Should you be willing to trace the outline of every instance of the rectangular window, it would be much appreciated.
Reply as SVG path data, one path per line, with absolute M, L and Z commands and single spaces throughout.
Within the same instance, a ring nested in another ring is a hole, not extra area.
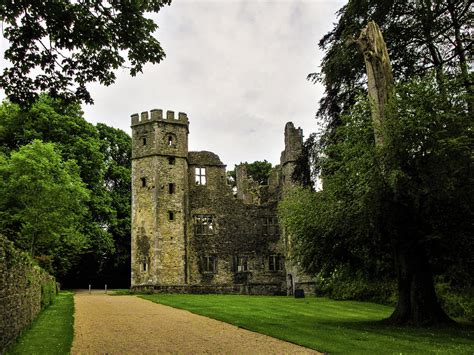
M 170 221 L 173 221 L 174 219 L 174 212 L 172 211 L 168 211 L 168 217 Z
M 169 194 L 174 194 L 175 192 L 175 184 L 173 183 L 169 183 Z
M 174 165 L 175 163 L 175 157 L 168 157 L 169 166 L 170 165 Z
M 211 215 L 195 215 L 194 218 L 194 225 L 195 235 L 213 235 L 214 233 L 213 216 Z
M 279 228 L 278 221 L 277 217 L 264 217 L 263 226 L 263 234 L 266 235 L 278 235 L 279 233 Z
M 143 146 L 145 146 L 147 143 L 147 139 L 148 138 L 144 137 L 142 139 Z
M 147 272 L 148 268 L 147 258 L 145 256 L 142 260 L 141 267 L 142 271 L 141 269 L 142 272 Z
M 239 256 L 237 259 L 237 271 L 240 272 L 244 272 L 249 271 L 249 263 L 248 256 Z
M 214 256 L 206 256 L 202 257 L 202 271 L 206 273 L 216 273 L 217 267 L 217 258 Z
M 200 167 L 196 167 L 195 170 L 195 184 L 198 185 L 206 185 L 206 168 Z
M 278 271 L 282 270 L 281 263 L 281 256 L 279 255 L 270 255 L 269 258 L 269 271 Z
M 141 185 L 142 187 L 146 187 L 147 186 L 147 182 L 146 177 L 142 177 L 141 180 Z

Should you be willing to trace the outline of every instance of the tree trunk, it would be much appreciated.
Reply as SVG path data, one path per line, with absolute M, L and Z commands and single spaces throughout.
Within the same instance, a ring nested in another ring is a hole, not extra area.
M 368 79 L 368 92 L 372 105 L 372 117 L 374 128 L 374 132 L 376 145 L 383 145 L 384 141 L 382 131 L 381 133 L 382 123 L 386 118 L 389 102 L 393 93 L 393 78 L 391 65 L 387 49 L 380 30 L 378 26 L 375 22 L 371 21 L 361 32 L 358 41 L 359 47 L 363 53 Z
M 416 221 L 408 207 L 395 204 L 395 210 L 392 216 L 394 224 L 399 227 L 392 233 L 391 239 L 395 256 L 398 284 L 398 300 L 396 308 L 390 317 L 384 321 L 390 324 L 395 324 L 402 325 L 407 324 L 420 326 L 448 324 L 455 323 L 446 314 L 441 307 L 436 296 L 432 274 L 425 250 L 420 244 L 420 239 L 416 231 Z
M 438 302 L 434 287 L 432 275 L 425 251 L 420 244 L 420 239 L 417 233 L 417 221 L 412 209 L 402 205 L 394 200 L 391 204 L 392 210 L 391 220 L 389 224 L 392 245 L 394 250 L 397 270 L 399 299 L 396 309 L 387 321 L 394 324 L 405 324 L 428 325 L 452 322 L 441 308 Z M 368 79 L 368 89 L 369 97 L 372 103 L 372 116 L 374 127 L 375 144 L 382 147 L 386 142 L 382 125 L 388 119 L 395 119 L 393 115 L 389 117 L 388 113 L 390 101 L 393 94 L 393 79 L 390 61 L 385 43 L 379 27 L 373 22 L 369 22 L 366 28 L 362 30 L 358 40 L 359 45 L 364 55 Z M 382 173 L 386 174 L 386 167 L 382 165 Z

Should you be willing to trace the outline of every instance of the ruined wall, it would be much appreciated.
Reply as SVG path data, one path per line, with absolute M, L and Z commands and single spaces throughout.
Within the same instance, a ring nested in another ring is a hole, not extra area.
M 39 267 L 35 265 L 27 255 L 15 249 L 12 244 L 4 237 L 0 235 L 0 353 L 2 353 L 11 342 L 13 342 L 23 329 L 30 325 L 42 309 L 50 304 L 56 295 L 56 284 L 55 279 Z
M 285 275 L 284 270 L 269 271 L 268 259 L 270 255 L 283 255 L 279 243 L 279 231 L 276 225 L 269 234 L 269 227 L 265 226 L 268 217 L 276 221 L 276 202 L 260 205 L 251 204 L 233 196 L 231 188 L 227 183 L 225 171 L 225 167 L 216 155 L 210 156 L 208 152 L 191 152 L 189 162 L 189 180 L 194 182 L 196 167 L 206 167 L 207 181 L 206 185 L 190 184 L 190 223 L 188 231 L 190 247 L 189 261 L 190 275 L 190 283 L 200 285 L 227 285 L 232 284 L 244 286 L 239 292 L 264 293 L 280 293 L 284 292 Z M 213 217 L 213 233 L 208 235 L 200 235 L 196 233 L 195 215 L 209 215 Z M 217 258 L 216 272 L 206 272 L 202 270 L 202 258 L 206 256 L 213 256 Z M 246 257 L 248 270 L 244 271 L 238 270 L 239 257 Z
M 297 161 L 302 151 L 303 143 L 303 133 L 301 128 L 295 128 L 292 122 L 288 122 L 285 126 L 285 148 L 281 155 L 280 161 L 281 171 L 281 198 L 284 198 L 289 191 L 297 185 L 292 179 L 292 175 Z M 291 235 L 287 235 L 283 229 L 281 230 L 282 238 L 282 243 L 284 244 L 286 257 L 285 262 L 285 266 L 287 274 L 287 284 L 288 294 L 293 294 L 295 289 L 303 289 L 306 294 L 315 294 L 315 282 L 313 277 L 304 273 L 297 263 L 292 260 Z

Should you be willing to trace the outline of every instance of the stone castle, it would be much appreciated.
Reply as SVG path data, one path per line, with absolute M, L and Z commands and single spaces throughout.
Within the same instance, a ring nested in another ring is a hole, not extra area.
M 131 285 L 134 290 L 162 292 L 218 293 L 271 294 L 292 294 L 294 289 L 303 289 L 308 293 L 314 292 L 314 282 L 300 272 L 288 257 L 290 241 L 278 223 L 277 214 L 277 203 L 293 185 L 291 177 L 296 161 L 302 151 L 303 133 L 290 122 L 285 125 L 285 148 L 281 155 L 281 163 L 271 170 L 268 184 L 260 185 L 247 176 L 245 165 L 236 166 L 236 193 L 228 183 L 225 166 L 216 154 L 206 151 L 188 151 L 189 120 L 186 114 L 167 111 L 164 117 L 162 109 L 131 115 L 132 139 L 132 202 Z

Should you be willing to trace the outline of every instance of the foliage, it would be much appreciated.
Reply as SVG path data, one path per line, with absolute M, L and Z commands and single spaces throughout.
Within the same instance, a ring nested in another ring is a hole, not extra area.
M 392 109 L 393 119 L 388 120 L 384 127 L 386 140 L 383 148 L 376 150 L 368 102 L 361 96 L 348 116 L 342 116 L 343 124 L 333 131 L 335 139 L 331 145 L 324 146 L 316 160 L 316 169 L 322 173 L 323 190 L 317 193 L 298 188 L 284 200 L 280 207 L 280 213 L 284 226 L 288 230 L 295 253 L 294 257 L 310 273 L 322 272 L 326 276 L 341 267 L 361 271 L 370 278 L 382 276 L 394 278 L 394 256 L 391 247 L 396 243 L 405 243 L 408 249 L 418 251 L 426 255 L 432 272 L 445 275 L 451 284 L 471 288 L 473 280 L 469 270 L 474 267 L 471 255 L 474 246 L 471 236 L 473 181 L 471 171 L 472 125 L 461 88 L 455 80 L 444 83 L 449 89 L 446 96 L 439 92 L 437 81 L 429 77 L 398 86 Z
M 355 102 L 358 90 L 365 88 L 365 70 L 362 56 L 358 55 L 356 45 L 350 45 L 348 40 L 358 37 L 361 29 L 371 20 L 375 21 L 382 29 L 392 63 L 395 77 L 399 80 L 409 80 L 417 76 L 423 76 L 434 68 L 436 72 L 437 81 L 442 87 L 445 74 L 460 74 L 466 90 L 472 95 L 472 74 L 468 73 L 467 57 L 472 45 L 470 38 L 470 0 L 451 0 L 447 1 L 435 0 L 408 1 L 378 0 L 350 0 L 338 12 L 339 18 L 333 29 L 320 40 L 319 46 L 325 53 L 321 66 L 321 72 L 311 74 L 307 77 L 314 82 L 320 81 L 325 86 L 325 94 L 320 101 L 318 115 L 326 120 L 328 127 L 322 143 L 326 144 L 332 141 L 331 133 L 333 128 L 341 123 L 341 114 L 347 113 Z
M 317 295 L 331 298 L 337 300 L 349 300 L 368 301 L 383 304 L 396 305 L 397 295 L 396 283 L 394 279 L 381 279 L 383 278 L 374 279 L 369 277 L 359 270 L 354 272 L 348 268 L 338 268 L 328 275 L 322 273 L 316 274 Z
M 267 184 L 270 173 L 272 168 L 272 164 L 265 160 L 261 161 L 255 161 L 251 163 L 246 162 L 239 164 L 245 166 L 247 170 L 247 176 L 257 183 L 262 184 Z M 227 172 L 228 179 L 232 186 L 236 186 L 236 174 L 235 169 Z
M 35 353 L 50 354 L 65 354 L 70 353 L 73 339 L 74 309 L 73 292 L 61 291 L 56 298 L 55 302 L 41 313 L 33 323 L 30 328 L 25 331 L 9 349 L 8 348 L 6 354 L 31 354 Z
M 169 5 L 172 0 L 163 0 L 122 2 L 110 1 L 80 2 L 66 0 L 59 2 L 47 2 L 35 0 L 18 2 L 12 1 L 3 2 L 0 6 L 0 17 L 3 24 L 3 37 L 10 42 L 10 47 L 6 49 L 4 56 L 12 65 L 5 68 L 0 78 L 0 84 L 12 102 L 21 103 L 23 107 L 36 101 L 39 92 L 48 91 L 50 96 L 93 103 L 93 101 L 86 87 L 87 83 L 97 81 L 105 85 L 111 85 L 116 79 L 114 71 L 120 67 L 128 66 L 131 76 L 141 72 L 145 63 L 159 63 L 165 56 L 160 44 L 153 35 L 158 26 L 145 14 L 158 11 L 165 5 Z
M 130 138 L 125 132 L 100 124 L 96 127 L 84 120 L 82 110 L 78 104 L 66 104 L 60 100 L 43 95 L 27 110 L 22 110 L 18 105 L 5 101 L 0 107 L 0 151 L 7 155 L 35 139 L 40 139 L 46 142 L 53 142 L 62 156 L 63 160 L 75 160 L 79 168 L 80 177 L 86 185 L 90 196 L 84 221 L 80 226 L 78 231 L 87 238 L 87 248 L 78 260 L 72 249 L 64 246 L 58 252 L 69 256 L 62 259 L 68 262 L 61 273 L 61 281 L 88 284 L 94 279 L 112 274 L 115 266 L 119 267 L 116 274 L 125 284 L 120 284 L 124 287 L 128 286 L 129 273 L 125 266 L 129 251 L 129 235 L 130 231 L 129 218 L 130 194 L 129 190 L 130 166 Z M 47 266 L 47 260 L 43 259 L 43 266 Z M 118 257 L 113 257 L 116 247 Z M 66 268 L 72 271 L 65 275 Z
M 58 251 L 64 247 L 77 253 L 85 246 L 86 240 L 78 230 L 83 221 L 88 193 L 78 174 L 78 168 L 74 161 L 62 161 L 53 144 L 34 140 L 33 142 L 20 148 L 17 152 L 13 152 L 10 158 L 4 158 L 0 163 L 0 196 L 1 231 L 21 249 L 26 250 L 33 256 L 38 255 L 49 255 L 54 256 L 57 270 L 64 268 L 65 256 Z
M 388 316 L 393 308 L 372 303 L 348 301 L 335 301 L 324 298 L 307 297 L 303 299 L 295 299 L 291 297 L 251 296 L 235 295 L 145 295 L 140 297 L 151 301 L 186 310 L 280 339 L 298 344 L 327 353 L 397 353 L 468 353 L 474 345 L 472 338 L 474 330 L 473 326 L 465 326 L 423 329 L 419 328 L 403 328 L 379 324 L 377 321 Z

